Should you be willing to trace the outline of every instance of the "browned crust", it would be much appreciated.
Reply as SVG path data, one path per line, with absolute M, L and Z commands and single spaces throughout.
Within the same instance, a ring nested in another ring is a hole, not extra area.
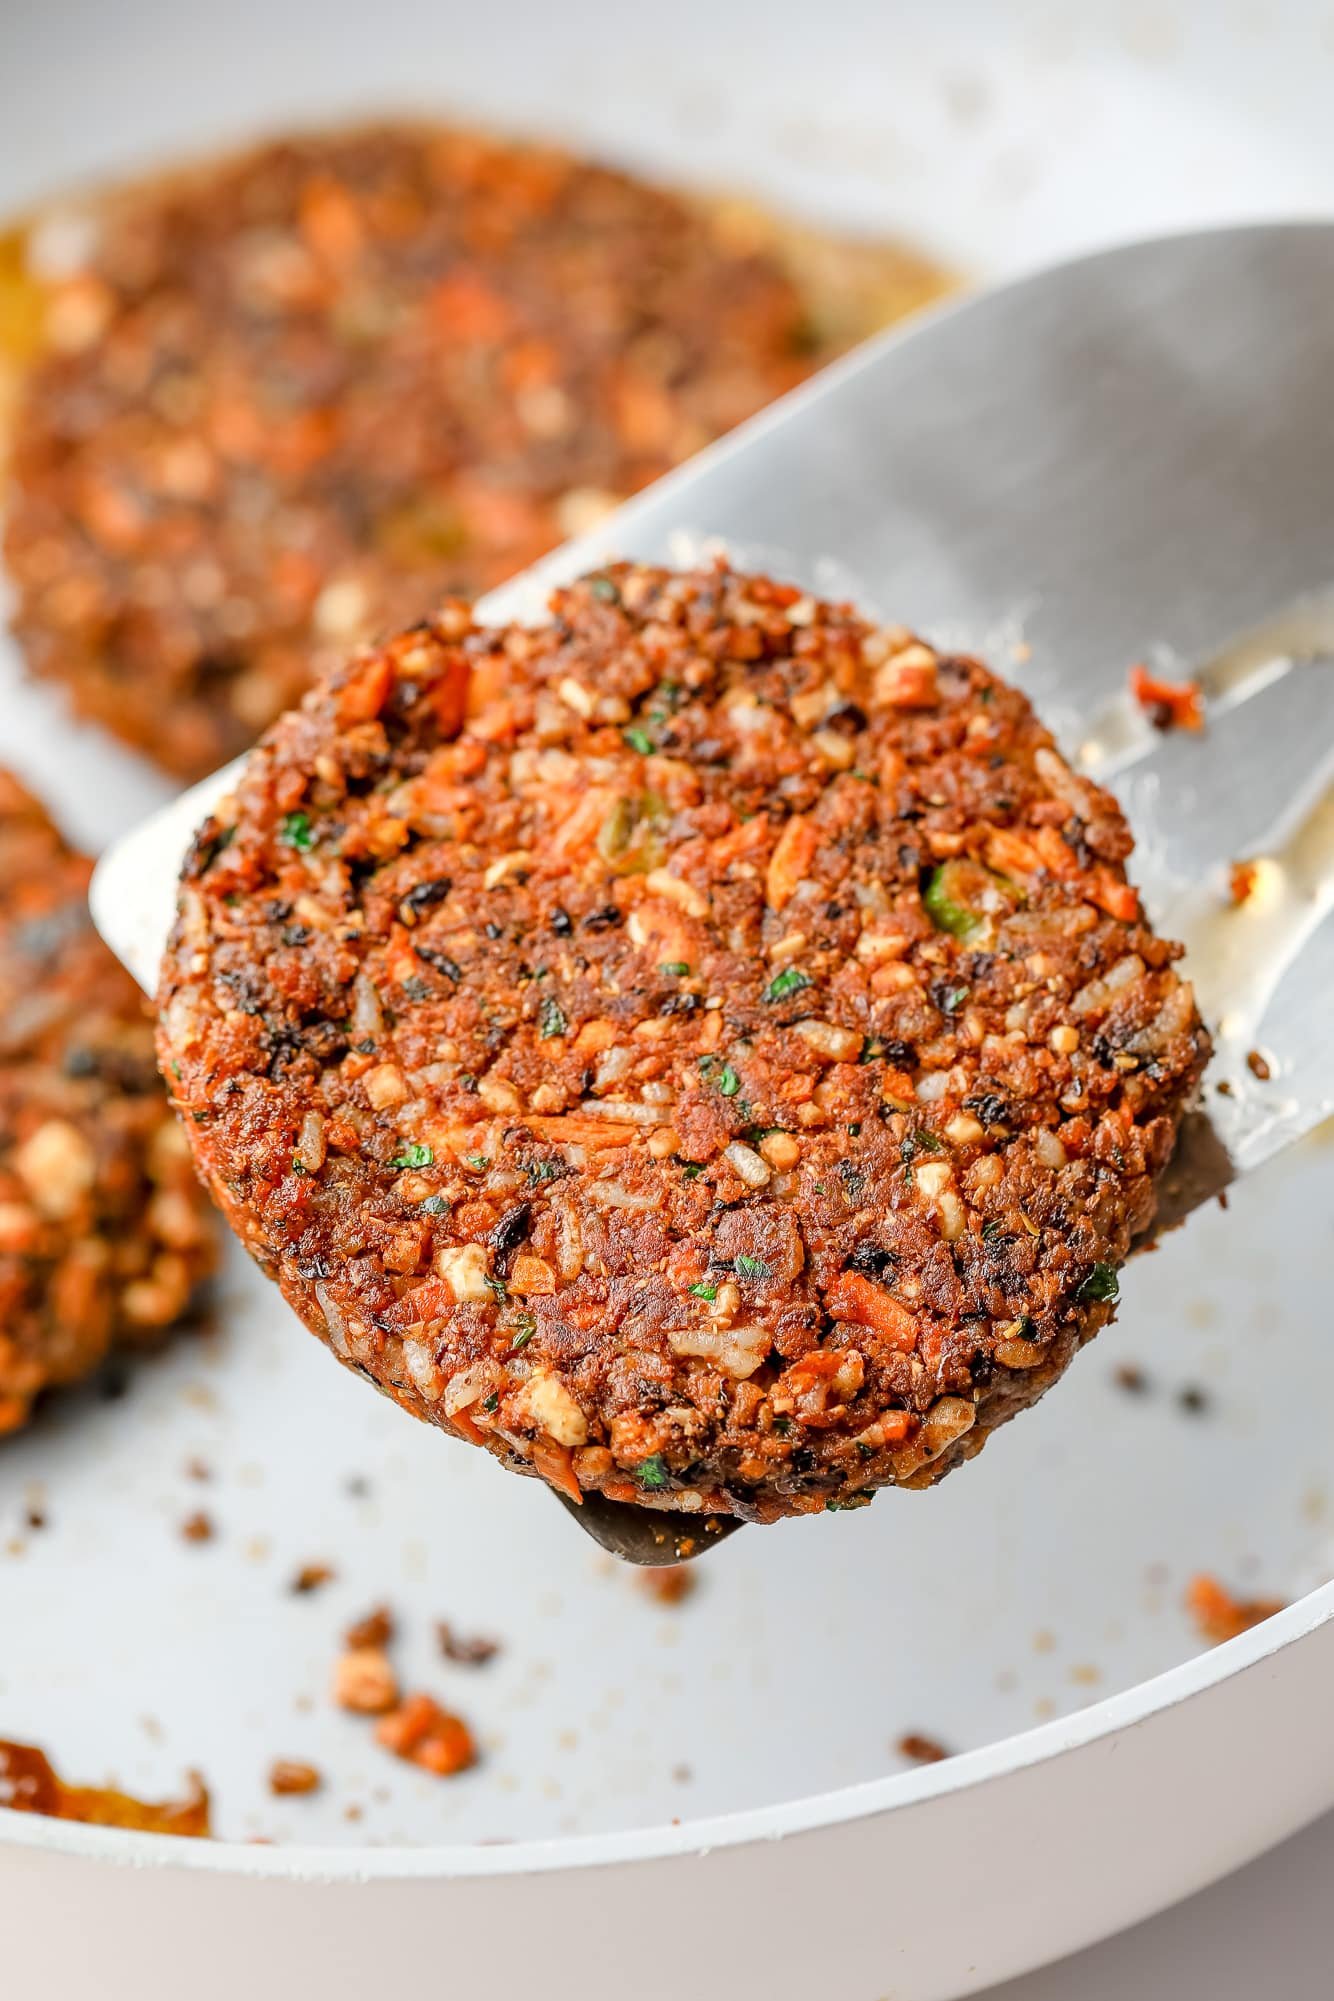
M 526 565 L 790 387 L 839 350 L 944 288 L 941 274 L 910 251 L 849 243 L 774 222 L 747 205 L 688 199 L 563 153 L 424 124 L 299 135 L 90 201 L 88 254 L 42 298 L 24 267 L 25 234 L 0 240 L 0 341 L 21 363 L 6 556 L 17 587 L 16 633 L 33 672 L 63 682 L 79 708 L 183 776 L 201 775 L 237 752 L 357 640 L 395 629 L 449 592 L 480 593 Z
M 356 660 L 273 730 L 190 858 L 162 986 L 160 1039 L 198 1161 L 242 1237 L 312 1329 L 407 1408 L 564 1487 L 761 1518 L 860 1501 L 881 1484 L 928 1485 L 1046 1388 L 1112 1312 L 1115 1270 L 1153 1215 L 1155 1186 L 1209 1047 L 1171 946 L 1150 932 L 1124 871 L 1132 840 L 1113 799 L 1068 769 L 1024 699 L 984 669 L 761 578 L 614 567 L 554 596 L 551 623 L 534 631 L 477 629 L 463 606 Z
M 22 1424 L 41 1390 L 84 1377 L 114 1348 L 156 1341 L 181 1316 L 214 1257 L 211 1215 L 155 1073 L 151 1024 L 140 993 L 93 932 L 85 904 L 90 864 L 67 847 L 38 803 L 8 774 L 0 770 L 0 1434 Z

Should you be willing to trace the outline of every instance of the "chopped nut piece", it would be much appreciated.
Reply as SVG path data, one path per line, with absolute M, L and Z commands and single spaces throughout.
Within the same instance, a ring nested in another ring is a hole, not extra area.
M 268 1782 L 270 1792 L 278 1797 L 307 1795 L 319 1790 L 323 1783 L 322 1773 L 313 1764 L 277 1758 L 270 1767 Z
M 388 1607 L 380 1605 L 348 1627 L 344 1636 L 346 1647 L 352 1651 L 386 1648 L 394 1638 L 395 1630 L 394 1618 Z
M 294 1595 L 303 1595 L 315 1592 L 334 1578 L 337 1572 L 327 1563 L 317 1561 L 305 1564 L 298 1571 L 291 1582 L 290 1589 Z
M 336 1663 L 333 1691 L 334 1699 L 338 1706 L 355 1713 L 382 1714 L 392 1709 L 399 1700 L 398 1684 L 388 1657 L 380 1646 L 349 1648 Z

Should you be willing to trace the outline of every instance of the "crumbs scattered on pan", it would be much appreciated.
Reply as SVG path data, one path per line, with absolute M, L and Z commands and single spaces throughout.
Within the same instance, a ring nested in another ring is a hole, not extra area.
M 112 1788 L 72 1785 L 60 1778 L 45 1753 L 35 1746 L 0 1739 L 0 1807 L 57 1819 L 101 1826 L 203 1838 L 211 1835 L 209 1792 L 197 1773 L 188 1774 L 189 1793 L 181 1802 L 149 1803 Z
M 350 1647 L 336 1661 L 333 1684 L 333 1699 L 340 1708 L 357 1714 L 378 1715 L 392 1710 L 398 1702 L 399 1693 L 397 1679 L 387 1654 L 381 1646 Z
M 438 1776 L 447 1777 L 466 1770 L 477 1762 L 477 1747 L 471 1731 L 462 1718 L 444 1709 L 432 1696 L 416 1691 L 382 1718 L 376 1727 L 376 1741 L 396 1756 Z
M 317 1767 L 309 1763 L 279 1758 L 274 1760 L 268 1774 L 268 1790 L 276 1797 L 306 1796 L 320 1790 L 323 1784 L 323 1775 Z
M 394 1755 L 438 1777 L 452 1777 L 478 1763 L 477 1742 L 467 1722 L 423 1690 L 403 1695 L 388 1649 L 396 1634 L 396 1622 L 388 1606 L 379 1606 L 353 1624 L 345 1636 L 345 1649 L 334 1665 L 333 1700 L 349 1713 L 376 1717 L 375 1741 Z M 459 1639 L 445 1621 L 437 1624 L 437 1638 L 447 1658 L 468 1665 L 480 1665 L 494 1657 L 500 1643 L 488 1639 Z
M 213 1540 L 217 1533 L 215 1524 L 211 1516 L 205 1510 L 196 1510 L 184 1519 L 180 1526 L 180 1535 L 186 1542 L 198 1544 Z
M 1201 1638 L 1214 1646 L 1235 1638 L 1284 1609 L 1286 1600 L 1264 1597 L 1246 1600 L 1233 1595 L 1212 1574 L 1200 1573 L 1189 1582 L 1186 1594 L 1186 1609 Z
M 895 1747 L 900 1756 L 920 1764 L 931 1764 L 943 1761 L 954 1754 L 936 1738 L 919 1732 L 908 1732 L 898 1738 Z
M 291 1595 L 305 1595 L 314 1593 L 333 1580 L 336 1575 L 334 1568 L 325 1562 L 312 1562 L 304 1565 L 297 1571 L 290 1585 Z
M 501 1641 L 488 1635 L 462 1635 L 457 1633 L 449 1621 L 440 1620 L 436 1622 L 437 1641 L 442 1655 L 454 1664 L 472 1667 L 488 1665 L 501 1651 Z
M 392 1642 L 395 1632 L 395 1622 L 389 1607 L 380 1605 L 348 1627 L 345 1634 L 345 1645 L 349 1650 L 384 1649 Z
M 636 1570 L 632 1582 L 640 1593 L 660 1605 L 675 1606 L 686 1600 L 695 1590 L 698 1580 L 688 1565 L 679 1564 Z
M 1153 675 L 1143 663 L 1136 663 L 1130 670 L 1129 685 L 1132 696 L 1145 712 L 1153 726 L 1160 731 L 1185 730 L 1197 732 L 1203 730 L 1205 721 L 1200 684 L 1195 681 L 1174 683 Z

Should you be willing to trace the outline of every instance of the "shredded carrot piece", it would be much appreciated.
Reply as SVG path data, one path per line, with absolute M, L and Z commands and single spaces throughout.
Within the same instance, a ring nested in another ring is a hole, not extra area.
M 1107 869 L 1101 868 L 1090 892 L 1091 900 L 1115 919 L 1128 923 L 1135 922 L 1139 915 L 1138 893 L 1132 885 L 1120 879 Z
M 769 862 L 766 879 L 766 897 L 771 908 L 780 909 L 786 904 L 805 875 L 819 844 L 819 836 L 815 827 L 800 814 L 789 819 L 782 831 Z
M 837 1319 L 869 1327 L 881 1334 L 895 1347 L 905 1350 L 916 1348 L 919 1329 L 915 1316 L 886 1290 L 858 1273 L 849 1271 L 840 1275 L 826 1293 L 825 1302 L 831 1314 Z
M 540 1437 L 534 1442 L 531 1453 L 533 1465 L 545 1480 L 577 1505 L 582 1506 L 584 1496 L 572 1466 L 572 1454 L 569 1448 Z

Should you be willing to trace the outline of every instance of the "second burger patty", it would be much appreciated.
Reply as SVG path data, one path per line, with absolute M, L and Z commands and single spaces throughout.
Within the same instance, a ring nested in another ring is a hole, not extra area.
M 198 1161 L 237 1230 L 311 1328 L 411 1411 L 566 1489 L 759 1520 L 862 1502 L 879 1485 L 926 1485 L 979 1448 L 992 1428 L 1043 1392 L 1114 1309 L 1117 1268 L 1154 1213 L 1156 1183 L 1209 1051 L 1193 998 L 1124 875 L 1132 838 L 1112 797 L 1071 771 L 1023 697 L 982 667 L 761 577 L 615 566 L 555 595 L 544 628 L 479 629 L 461 604 L 346 667 L 271 731 L 188 861 L 161 994 L 160 1045 Z
M 942 289 L 939 274 L 907 252 L 797 237 L 564 154 L 436 126 L 388 126 L 298 136 L 90 202 L 83 245 L 70 227 L 34 233 L 35 258 L 52 237 L 65 265 L 51 286 L 39 359 L 24 377 L 16 413 L 6 557 L 17 591 L 15 629 L 32 672 L 62 681 L 78 706 L 182 776 L 200 776 L 238 752 L 358 640 L 391 632 L 451 591 L 476 595 L 514 573 L 786 390 L 838 350 Z

